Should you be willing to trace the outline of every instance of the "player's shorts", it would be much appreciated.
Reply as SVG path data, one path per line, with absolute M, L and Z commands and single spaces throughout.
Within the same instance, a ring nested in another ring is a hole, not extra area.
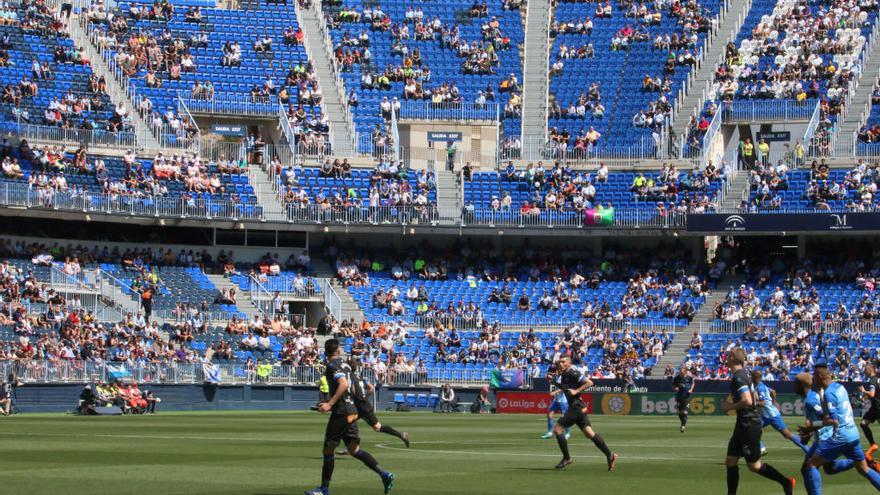
M 554 413 L 565 414 L 568 409 L 568 405 L 566 401 L 565 403 L 558 401 L 552 401 L 548 409 L 548 413 Z
M 862 416 L 862 420 L 870 423 L 880 421 L 880 409 L 876 406 L 872 405 Z
M 325 444 L 337 444 L 341 442 L 347 445 L 351 443 L 359 443 L 359 433 L 357 423 L 358 415 L 345 415 L 331 414 L 325 432 Z
M 359 419 L 363 420 L 372 427 L 379 423 L 379 421 L 371 404 L 367 401 L 355 401 L 355 404 L 357 411 Z
M 781 416 L 770 417 L 766 417 L 762 416 L 762 428 L 766 428 L 768 426 L 772 426 L 776 431 L 781 432 L 788 428 Z
M 582 429 L 592 425 L 585 409 L 587 408 L 582 409 L 577 407 L 569 407 L 562 417 L 556 423 L 564 428 L 569 428 L 575 425 Z
M 805 460 L 810 458 L 815 454 L 819 447 L 820 443 L 816 442 L 814 442 L 809 448 L 807 451 L 805 456 Z
M 747 426 L 737 423 L 728 445 L 727 456 L 745 458 L 746 462 L 751 463 L 757 462 L 761 456 L 761 443 L 762 429 L 760 423 L 755 422 Z
M 828 460 L 834 460 L 843 455 L 847 459 L 857 462 L 864 461 L 866 458 L 864 452 L 861 447 L 861 442 L 859 438 L 850 442 L 838 442 L 831 440 L 823 441 L 814 454 Z
M 676 406 L 678 411 L 688 411 L 689 413 L 690 407 L 690 400 L 689 402 L 690 396 L 688 395 L 676 395 Z

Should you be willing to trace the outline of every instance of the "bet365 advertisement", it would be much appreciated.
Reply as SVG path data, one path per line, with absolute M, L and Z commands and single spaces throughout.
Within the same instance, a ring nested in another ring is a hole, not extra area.
M 664 393 L 591 393 L 582 395 L 588 408 L 587 412 L 594 414 L 623 415 L 678 415 L 674 394 Z M 509 414 L 542 414 L 547 412 L 551 400 L 549 393 L 531 392 L 517 392 L 497 391 L 496 396 L 496 409 L 498 413 Z M 728 395 L 706 393 L 704 394 L 693 394 L 690 398 L 690 415 L 724 415 L 720 405 L 728 399 Z M 777 394 L 777 406 L 784 416 L 804 416 L 803 401 L 799 396 L 792 394 Z

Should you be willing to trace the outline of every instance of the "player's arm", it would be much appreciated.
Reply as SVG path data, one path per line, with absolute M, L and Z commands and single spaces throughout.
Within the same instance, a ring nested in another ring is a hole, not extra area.
M 578 388 L 569 390 L 571 395 L 577 396 L 581 394 L 585 390 L 593 386 L 593 382 L 588 378 L 586 376 L 582 376 L 581 384 Z
M 560 389 L 556 388 L 552 388 L 550 391 L 551 398 L 552 397 L 558 395 L 561 391 Z
M 690 387 L 688 391 L 688 394 L 692 394 L 694 392 L 695 388 L 696 381 L 695 379 L 691 381 L 691 383 Z
M 740 395 L 740 400 L 734 403 L 728 402 L 722 403 L 722 410 L 726 412 L 729 411 L 737 411 L 751 407 L 755 404 L 749 388 L 747 385 L 743 385 L 737 390 Z
M 319 405 L 319 412 L 329 412 L 335 404 L 348 392 L 349 386 L 349 381 L 344 373 L 337 373 L 335 377 L 337 384 L 337 388 L 333 396 L 326 402 Z
M 867 399 L 873 399 L 876 395 L 876 389 L 873 385 L 869 385 L 868 389 L 863 386 L 860 387 L 862 393 L 866 400 Z
M 771 399 L 771 404 L 773 404 L 777 403 L 776 397 L 777 397 L 776 391 L 773 389 L 768 389 L 770 393 Z

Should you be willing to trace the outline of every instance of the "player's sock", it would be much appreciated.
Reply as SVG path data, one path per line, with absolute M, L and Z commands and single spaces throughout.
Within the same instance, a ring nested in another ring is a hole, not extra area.
M 608 447 L 603 438 L 599 434 L 595 434 L 592 440 L 596 447 L 606 455 L 606 458 L 610 459 L 612 455 L 611 451 Z
M 684 414 L 679 414 L 679 416 L 680 422 L 682 427 L 685 427 L 687 424 L 688 419 L 688 415 Z
M 335 466 L 335 456 L 331 454 L 329 455 L 324 455 L 323 460 L 322 472 L 321 487 L 323 489 L 329 489 L 329 484 L 330 484 Z
M 813 467 L 808 464 L 804 464 L 801 471 L 804 477 L 805 487 L 808 495 L 821 495 L 822 487 L 821 475 L 818 469 Z
M 875 443 L 873 433 L 870 427 L 866 424 L 862 424 L 861 427 L 865 435 L 865 436 L 869 443 L 869 445 L 875 445 Z
M 380 429 L 379 431 L 382 433 L 388 434 L 402 439 L 403 437 L 402 433 L 387 425 L 383 424 Z
M 809 447 L 805 445 L 801 442 L 799 437 L 796 435 L 792 435 L 790 439 L 791 442 L 793 443 L 806 453 L 809 451 Z
M 846 459 L 838 460 L 831 463 L 825 465 L 826 472 L 831 475 L 836 474 L 852 469 L 855 465 L 853 461 Z
M 875 489 L 880 490 L 880 474 L 876 471 L 872 470 L 868 470 L 866 477 L 870 482 Z
M 739 479 L 739 468 L 736 466 L 731 467 L 727 466 L 727 479 L 728 495 L 736 495 L 738 487 Z
M 548 418 L 547 421 L 547 431 L 548 433 L 552 432 L 554 425 L 554 419 L 552 418 Z
M 369 468 L 378 474 L 382 477 L 386 476 L 386 472 L 381 468 L 375 458 L 370 454 L 364 450 L 360 449 L 352 456 L 360 460 Z
M 774 481 L 784 486 L 790 485 L 790 479 L 786 477 L 779 472 L 773 467 L 767 463 L 763 463 L 758 473 L 759 474 L 764 477 Z
M 555 435 L 564 459 L 570 459 L 570 456 L 568 447 L 568 443 L 565 437 L 565 432 Z

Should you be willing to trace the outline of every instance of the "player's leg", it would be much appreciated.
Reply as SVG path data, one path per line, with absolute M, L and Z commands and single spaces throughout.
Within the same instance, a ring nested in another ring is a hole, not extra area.
M 548 439 L 553 437 L 553 431 L 555 422 L 554 419 L 555 411 L 555 407 L 553 403 L 547 410 L 547 430 L 545 434 L 540 438 Z
M 726 473 L 727 491 L 728 495 L 736 495 L 739 481 L 739 470 L 738 465 L 739 457 L 733 456 L 728 454 L 725 459 Z M 728 448 L 728 452 L 730 452 L 730 445 Z
M 376 415 L 374 410 L 370 406 L 362 407 L 359 404 L 358 409 L 359 417 L 367 422 L 373 429 L 376 433 L 383 433 L 400 438 L 408 449 L 410 445 L 408 432 L 400 432 L 390 426 L 381 424 Z
M 851 462 L 859 473 L 868 480 L 875 489 L 880 491 L 880 473 L 869 467 L 867 461 L 865 454 L 862 450 L 860 440 L 857 440 L 848 446 L 843 453 L 846 460 Z
M 680 397 L 678 400 L 678 415 L 680 422 L 680 430 L 683 434 L 685 432 L 687 425 L 689 413 L 689 401 L 687 397 Z
M 872 406 L 865 413 L 860 423 L 861 428 L 870 446 L 866 456 L 870 459 L 872 455 L 878 448 L 874 439 L 873 433 L 870 427 L 871 423 L 877 420 L 880 415 Z
M 385 494 L 390 494 L 395 477 L 393 473 L 385 470 L 379 465 L 377 460 L 368 452 L 360 448 L 360 441 L 356 423 L 353 423 L 345 436 L 345 441 L 348 452 L 354 458 L 359 460 L 367 467 L 379 475 L 383 483 Z
M 781 416 L 778 416 L 771 420 L 771 424 L 775 430 L 779 432 L 784 437 L 806 453 L 809 448 L 801 442 L 800 438 L 792 433 L 788 428 Z
M 590 439 L 599 450 L 604 454 L 605 454 L 608 465 L 609 472 L 615 468 L 617 458 L 617 454 L 612 452 L 602 437 L 592 429 L 588 418 L 585 416 L 583 425 L 579 425 L 585 436 Z
M 323 448 L 322 450 L 323 460 L 321 478 L 321 483 L 318 488 L 305 492 L 305 495 L 325 495 L 329 493 L 329 487 L 335 467 L 335 459 L 334 450 L 339 443 L 343 433 L 345 418 L 335 416 L 331 416 L 328 421 Z
M 744 431 L 744 446 L 742 450 L 749 470 L 764 477 L 780 484 L 783 488 L 786 495 L 790 495 L 794 492 L 795 479 L 786 477 L 771 465 L 760 461 L 761 453 L 760 449 L 762 432 L 761 426 L 757 424 Z
M 553 428 L 553 434 L 556 439 L 563 457 L 561 461 L 556 466 L 557 469 L 563 469 L 574 461 L 571 458 L 568 446 L 568 441 L 565 434 L 565 430 L 577 422 L 576 410 L 570 408 L 555 424 Z

